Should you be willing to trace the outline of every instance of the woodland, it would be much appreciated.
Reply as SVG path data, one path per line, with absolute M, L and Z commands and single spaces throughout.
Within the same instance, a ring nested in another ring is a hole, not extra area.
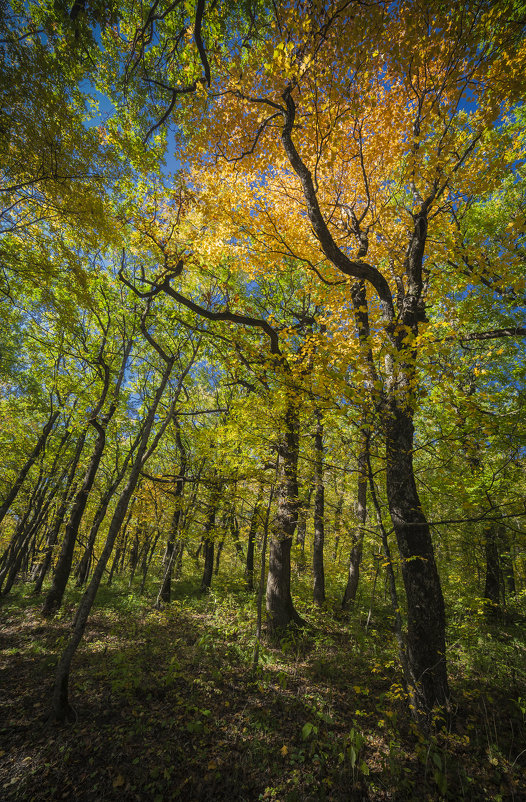
M 0 794 L 4 800 L 313 800 L 526 800 L 526 461 L 524 316 L 526 283 L 526 7 L 521 0 L 113 0 L 3 0 L 0 8 Z

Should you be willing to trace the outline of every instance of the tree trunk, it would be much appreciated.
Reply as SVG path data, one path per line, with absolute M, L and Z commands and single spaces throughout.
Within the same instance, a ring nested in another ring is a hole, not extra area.
M 86 548 L 75 573 L 77 580 L 77 586 L 81 586 L 85 584 L 88 578 L 91 565 L 93 550 L 99 529 L 105 517 L 107 509 L 113 497 L 125 474 L 130 461 L 140 438 L 140 432 L 135 441 L 129 450 L 120 469 L 106 490 L 100 502 L 94 517 L 90 531 Z
M 12 503 L 16 497 L 29 471 L 35 462 L 40 453 L 44 450 L 47 439 L 59 415 L 59 411 L 52 412 L 44 427 L 41 435 L 31 454 L 20 471 L 15 481 L 0 508 L 0 523 L 7 513 Z
M 248 591 L 253 591 L 254 587 L 253 583 L 254 577 L 254 560 L 255 540 L 257 529 L 261 516 L 261 509 L 263 494 L 263 483 L 259 483 L 258 494 L 251 518 L 248 535 L 246 562 L 245 574 L 246 580 L 246 587 Z
M 220 483 L 215 479 L 212 485 L 207 517 L 203 539 L 204 564 L 201 588 L 201 592 L 208 592 L 211 586 L 214 564 L 214 529 L 216 516 L 220 493 Z
M 314 521 L 313 566 L 314 585 L 313 590 L 313 601 L 320 606 L 325 602 L 324 546 L 325 533 L 324 528 L 324 517 L 325 513 L 324 504 L 323 452 L 323 423 L 321 413 L 317 410 L 316 415 L 317 421 L 315 437 L 315 488 Z
M 498 539 L 495 526 L 491 525 L 484 530 L 484 539 L 486 563 L 486 567 L 484 597 L 487 603 L 486 608 L 488 615 L 495 616 L 499 614 L 500 610 L 500 601 L 501 589 L 500 574 L 501 576 L 499 554 Z
M 176 444 L 179 452 L 180 458 L 179 474 L 176 480 L 174 492 L 174 508 L 171 522 L 170 533 L 166 546 L 165 561 L 165 570 L 155 605 L 158 607 L 162 604 L 169 604 L 171 600 L 171 587 L 173 567 L 179 555 L 177 548 L 177 544 L 182 520 L 182 509 L 187 459 L 180 432 L 180 425 L 176 417 L 174 420 L 176 435 Z
M 142 468 L 155 450 L 171 417 L 171 409 L 148 448 L 148 441 L 155 419 L 157 409 L 173 366 L 173 359 L 167 365 L 144 424 L 138 449 L 126 484 L 118 500 L 109 528 L 105 544 L 90 581 L 78 607 L 72 635 L 58 663 L 55 679 L 50 717 L 54 721 L 60 722 L 75 717 L 68 698 L 69 675 L 71 662 L 83 635 L 90 611 L 104 571 L 111 554 L 115 541 L 124 521 L 130 502 L 138 482 Z
M 367 463 L 369 444 L 369 432 L 363 425 L 362 427 L 359 447 L 357 493 L 355 512 L 357 526 L 353 534 L 353 541 L 350 556 L 347 582 L 342 601 L 342 609 L 348 610 L 355 601 L 359 582 L 360 569 L 363 551 L 364 531 L 367 514 Z
M 277 496 L 277 510 L 272 524 L 270 536 L 269 565 L 266 593 L 266 606 L 269 628 L 271 632 L 285 628 L 292 622 L 302 626 L 307 625 L 294 608 L 291 595 L 291 553 L 292 541 L 297 523 L 298 507 L 298 488 L 297 469 L 299 446 L 299 414 L 294 400 L 289 397 L 284 418 L 284 433 L 278 449 L 280 463 Z
M 509 595 L 514 596 L 516 592 L 515 575 L 514 570 L 513 559 L 510 547 L 510 540 L 504 527 L 499 528 L 499 550 L 500 562 L 502 570 L 503 588 L 505 586 Z
M 332 559 L 334 564 L 338 558 L 339 563 L 340 559 L 338 554 L 339 548 L 342 516 L 344 499 L 343 494 L 339 496 L 335 509 L 333 526 L 334 536 L 334 543 L 332 555 Z
M 419 708 L 429 713 L 435 705 L 445 705 L 448 699 L 448 686 L 445 653 L 445 616 L 443 596 L 435 560 L 429 527 L 421 507 L 415 481 L 413 463 L 413 425 L 411 411 L 392 402 L 386 418 L 387 461 L 386 480 L 388 502 L 402 563 L 402 573 L 407 599 L 408 622 L 407 645 L 408 670 L 415 685 L 414 692 Z
M 75 546 L 82 517 L 95 479 L 105 446 L 105 428 L 114 410 L 112 406 L 102 425 L 93 418 L 91 422 L 97 430 L 97 437 L 90 461 L 80 489 L 75 497 L 63 541 L 62 547 L 54 573 L 52 584 L 46 596 L 42 612 L 46 616 L 54 614 L 60 607 L 70 574 Z
M 62 496 L 59 508 L 56 513 L 51 530 L 48 535 L 43 557 L 42 561 L 35 572 L 35 582 L 34 593 L 37 594 L 41 593 L 42 584 L 51 564 L 53 553 L 53 549 L 58 540 L 59 533 L 63 523 L 70 501 L 76 490 L 74 483 L 77 468 L 85 442 L 86 432 L 84 431 L 78 438 L 74 454 L 70 465 L 65 487 Z

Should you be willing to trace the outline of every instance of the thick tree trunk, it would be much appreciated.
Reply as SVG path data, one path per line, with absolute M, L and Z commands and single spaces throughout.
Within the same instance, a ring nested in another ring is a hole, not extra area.
M 303 626 L 307 623 L 300 617 L 293 605 L 291 593 L 291 553 L 292 541 L 297 523 L 298 505 L 298 490 L 297 467 L 299 447 L 299 417 L 297 408 L 293 399 L 289 399 L 284 419 L 284 433 L 278 451 L 280 461 L 277 496 L 277 508 L 270 534 L 269 565 L 266 594 L 266 606 L 269 630 L 273 631 L 285 628 L 292 622 Z
M 415 481 L 413 463 L 413 424 L 410 410 L 401 408 L 393 401 L 386 417 L 387 460 L 386 479 L 388 502 L 402 563 L 402 573 L 407 599 L 408 620 L 407 649 L 408 668 L 414 687 L 413 693 L 420 709 L 430 712 L 435 705 L 445 705 L 448 699 L 448 687 L 445 652 L 445 616 L 443 596 L 435 560 L 429 527 L 421 507 Z
M 317 421 L 315 437 L 315 488 L 314 521 L 313 566 L 314 585 L 313 590 L 313 601 L 320 606 L 325 602 L 324 544 L 325 537 L 324 524 L 325 512 L 323 466 L 323 423 L 321 413 L 317 411 Z

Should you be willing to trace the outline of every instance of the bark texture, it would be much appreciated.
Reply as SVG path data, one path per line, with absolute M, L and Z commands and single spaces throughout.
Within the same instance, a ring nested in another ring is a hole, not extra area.
M 277 494 L 277 510 L 271 526 L 269 556 L 269 566 L 266 593 L 266 605 L 268 624 L 270 631 L 286 628 L 292 621 L 302 626 L 306 624 L 294 608 L 291 593 L 291 553 L 292 541 L 297 523 L 298 509 L 298 488 L 297 469 L 299 446 L 299 420 L 298 411 L 294 401 L 290 398 L 284 418 L 284 433 L 278 449 L 280 465 Z
M 436 705 L 446 705 L 448 698 L 448 687 L 445 651 L 445 614 L 443 597 L 433 549 L 429 526 L 422 510 L 414 476 L 413 457 L 413 423 L 410 411 L 393 405 L 387 421 L 387 458 L 386 481 L 389 507 L 402 563 L 402 572 L 407 599 L 408 618 L 407 647 L 408 670 L 415 685 L 414 691 L 416 699 L 423 710 L 430 711 Z

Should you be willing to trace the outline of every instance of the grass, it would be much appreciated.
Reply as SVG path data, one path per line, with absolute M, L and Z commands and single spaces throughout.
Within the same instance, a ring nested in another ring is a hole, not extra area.
M 345 617 L 338 609 L 336 586 L 326 608 L 319 610 L 309 603 L 309 575 L 297 576 L 298 608 L 313 626 L 307 631 L 286 633 L 279 641 L 263 643 L 257 672 L 251 670 L 255 625 L 255 596 L 244 591 L 236 577 L 216 578 L 213 591 L 205 597 L 198 593 L 199 577 L 190 575 L 175 585 L 173 604 L 161 611 L 153 610 L 154 586 L 141 599 L 122 584 L 102 588 L 73 666 L 70 694 L 77 716 L 75 725 L 51 728 L 44 723 L 55 665 L 68 633 L 79 592 L 68 592 L 62 614 L 50 622 L 43 619 L 29 586 L 18 585 L 0 609 L 2 621 L 0 732 L 0 793 L 4 800 L 169 800 L 278 800 L 282 802 L 329 800 L 524 800 L 526 792 L 526 708 L 524 629 L 520 622 L 488 625 L 483 618 L 463 615 L 461 605 L 452 608 L 449 643 L 452 702 L 446 725 L 426 735 L 418 731 L 408 716 L 388 607 L 377 601 L 370 629 L 365 633 L 366 604 Z

